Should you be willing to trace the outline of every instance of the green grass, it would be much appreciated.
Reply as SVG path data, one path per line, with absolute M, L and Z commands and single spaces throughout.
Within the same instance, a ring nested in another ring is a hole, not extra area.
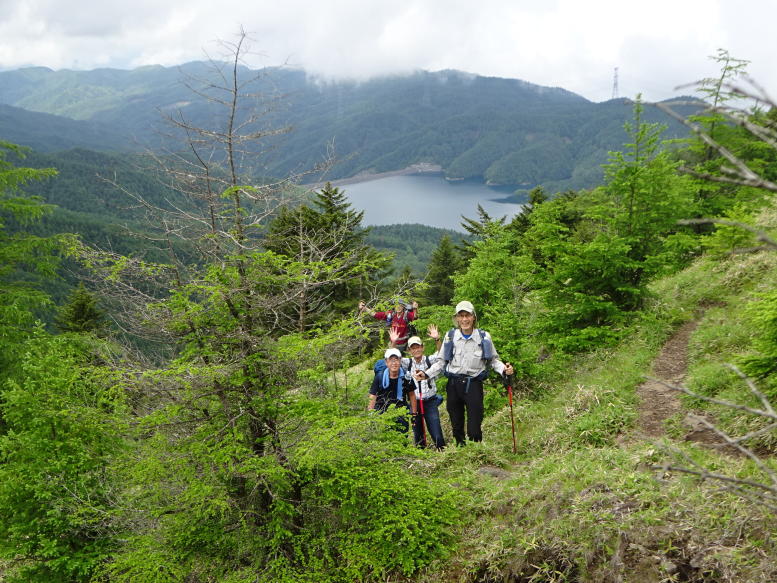
M 734 374 L 721 374 L 718 361 L 747 351 L 751 334 L 740 324 L 741 307 L 758 289 L 775 285 L 774 257 L 740 257 L 722 263 L 702 260 L 683 272 L 655 284 L 652 309 L 619 347 L 578 358 L 563 376 L 557 372 L 543 393 L 515 401 L 518 453 L 513 456 L 509 412 L 506 404 L 483 422 L 485 442 L 433 456 L 437 461 L 433 471 L 468 493 L 473 517 L 458 528 L 459 545 L 449 559 L 431 564 L 415 581 L 613 581 L 619 577 L 624 581 L 764 581 L 777 579 L 777 550 L 772 535 L 776 518 L 753 504 L 720 490 L 719 485 L 686 474 L 650 469 L 672 461 L 670 450 L 674 447 L 705 468 L 746 479 L 764 479 L 748 460 L 725 456 L 680 440 L 680 419 L 670 420 L 667 441 L 652 443 L 627 438 L 637 417 L 635 389 L 643 380 L 661 346 L 679 324 L 697 316 L 702 319 L 690 345 L 691 383 L 714 394 L 741 394 L 741 382 Z M 688 400 L 689 409 L 698 403 Z
M 777 253 L 700 260 L 682 272 L 654 283 L 649 307 L 620 345 L 575 358 L 550 356 L 530 388 L 517 392 L 514 407 L 518 452 L 513 455 L 509 406 L 500 386 L 494 383 L 487 388 L 488 414 L 483 425 L 485 442 L 439 452 L 420 452 L 409 462 L 415 471 L 431 476 L 461 494 L 462 515 L 468 518 L 454 529 L 451 554 L 433 562 L 407 580 L 465 582 L 485 581 L 552 582 L 736 581 L 749 582 L 777 580 L 777 545 L 773 536 L 777 518 L 757 505 L 721 490 L 720 484 L 680 472 L 660 470 L 666 464 L 676 464 L 677 451 L 708 471 L 759 481 L 765 478 L 748 459 L 727 456 L 683 440 L 685 413 L 704 409 L 733 431 L 751 430 L 757 425 L 746 415 L 713 407 L 696 399 L 683 398 L 684 411 L 667 422 L 667 437 L 656 442 L 641 441 L 633 432 L 637 418 L 636 388 L 644 381 L 660 348 L 680 325 L 695 318 L 699 324 L 690 340 L 687 384 L 702 394 L 740 400 L 749 398 L 743 382 L 722 364 L 752 351 L 752 327 L 743 324 L 745 306 L 760 292 L 777 287 Z M 371 376 L 367 366 L 351 370 L 349 387 L 366 386 Z M 773 437 L 762 437 L 758 446 L 774 452 Z M 446 413 L 441 413 L 445 433 L 451 435 Z

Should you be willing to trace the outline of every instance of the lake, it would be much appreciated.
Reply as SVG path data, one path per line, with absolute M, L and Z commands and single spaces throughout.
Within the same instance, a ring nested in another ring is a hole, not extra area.
M 511 194 L 511 190 L 493 188 L 480 183 L 470 181 L 447 182 L 441 174 L 416 174 L 410 175 L 392 176 L 363 182 L 340 186 L 340 190 L 346 193 L 355 209 L 364 211 L 363 226 L 405 223 L 417 223 L 464 232 L 461 226 L 461 217 L 477 218 L 478 203 L 493 217 L 507 216 L 508 220 L 521 210 L 522 204 L 497 202 Z

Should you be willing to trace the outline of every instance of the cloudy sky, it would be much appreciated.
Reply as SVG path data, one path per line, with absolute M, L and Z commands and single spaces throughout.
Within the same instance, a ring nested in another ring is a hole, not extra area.
M 612 97 L 615 72 L 618 67 L 618 94 L 630 98 L 641 92 L 648 101 L 677 95 L 674 87 L 716 74 L 719 69 L 709 57 L 724 47 L 733 57 L 750 60 L 749 73 L 773 95 L 777 94 L 777 67 L 772 65 L 777 52 L 777 37 L 772 28 L 777 19 L 777 0 L 653 0 L 645 3 L 632 0 L 0 0 L 0 70 L 36 65 L 57 69 L 128 68 L 150 64 L 173 65 L 220 54 L 216 39 L 232 40 L 241 26 L 253 37 L 251 66 L 289 64 L 303 68 L 321 78 L 359 78 L 418 69 L 433 70 L 452 68 L 479 74 L 521 79 L 542 85 L 564 87 L 596 102 Z

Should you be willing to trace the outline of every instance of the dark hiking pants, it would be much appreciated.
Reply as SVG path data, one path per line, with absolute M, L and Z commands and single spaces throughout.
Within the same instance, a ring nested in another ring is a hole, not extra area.
M 415 418 L 413 426 L 414 436 L 415 445 L 425 444 L 425 429 L 429 432 L 432 442 L 437 449 L 441 449 L 445 447 L 445 442 L 439 416 L 438 404 L 442 399 L 435 396 L 423 400 L 423 406 L 424 412 L 423 416 L 424 422 L 421 422 L 420 409 L 419 404 L 419 415 Z
M 466 412 L 466 436 L 472 441 L 478 442 L 482 440 L 481 426 L 484 412 L 483 399 L 483 388 L 482 381 L 474 378 L 461 376 L 451 376 L 447 385 L 447 409 L 451 422 L 453 435 L 457 445 L 463 445 L 465 441 L 465 410 Z

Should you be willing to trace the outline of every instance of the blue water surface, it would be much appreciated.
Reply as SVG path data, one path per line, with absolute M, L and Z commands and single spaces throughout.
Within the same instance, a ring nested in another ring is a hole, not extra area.
M 477 204 L 481 205 L 492 217 L 506 216 L 508 221 L 523 208 L 521 204 L 499 201 L 510 195 L 510 191 L 489 187 L 481 183 L 469 181 L 449 182 L 440 174 L 420 174 L 387 177 L 338 187 L 346 193 L 355 209 L 364 211 L 363 226 L 404 223 L 418 223 L 436 227 L 465 231 L 461 226 L 462 216 L 477 218 Z

